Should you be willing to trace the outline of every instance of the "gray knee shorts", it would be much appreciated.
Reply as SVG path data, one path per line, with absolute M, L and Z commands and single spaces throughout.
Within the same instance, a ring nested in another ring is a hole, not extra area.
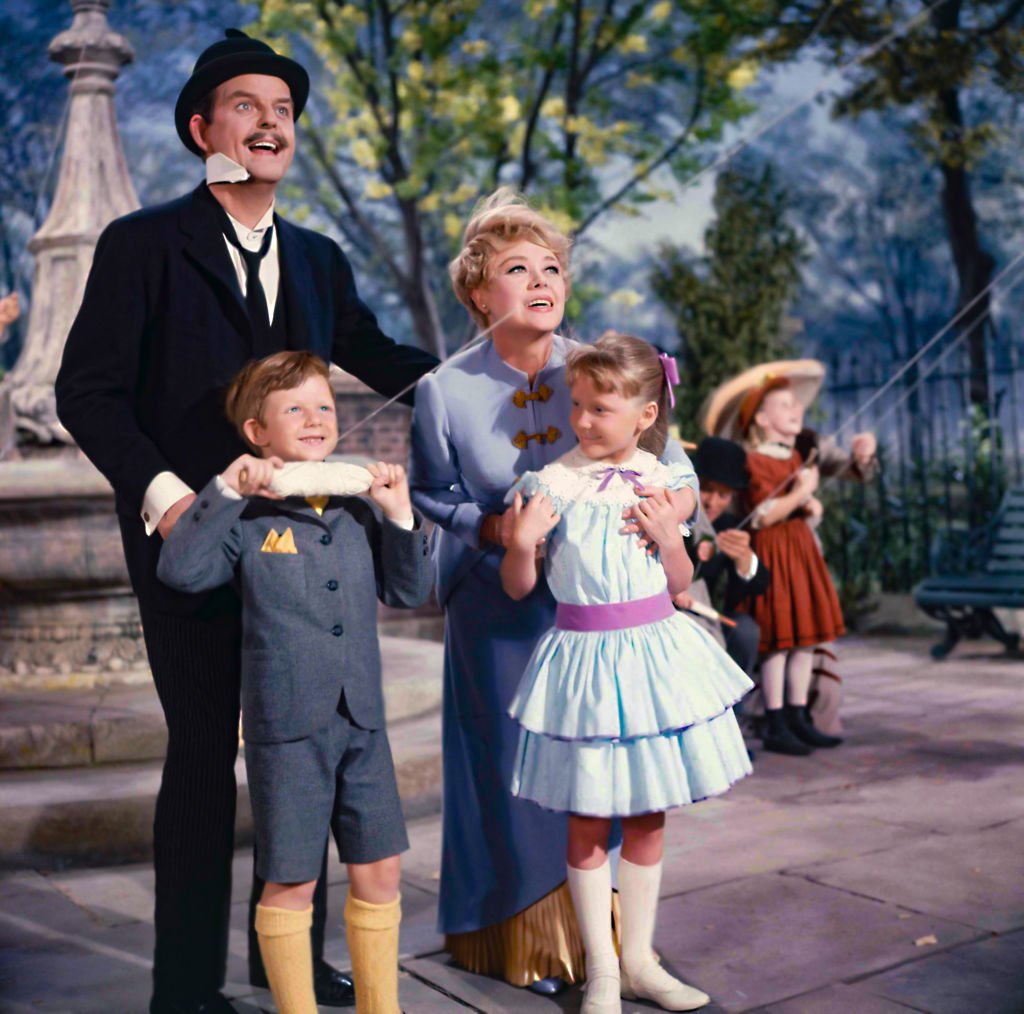
M 353 724 L 343 701 L 327 726 L 310 737 L 286 743 L 245 743 L 245 755 L 256 840 L 256 873 L 271 883 L 300 883 L 318 879 L 328 830 L 332 830 L 342 863 L 367 863 L 397 855 L 409 847 L 397 787 L 390 747 L 385 729 L 367 730 Z

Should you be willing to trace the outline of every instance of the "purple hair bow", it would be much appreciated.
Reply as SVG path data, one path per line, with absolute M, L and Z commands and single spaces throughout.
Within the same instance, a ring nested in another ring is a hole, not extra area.
M 670 405 L 673 409 L 676 403 L 673 388 L 681 383 L 677 365 L 675 358 L 661 352 L 658 357 L 661 363 L 664 372 L 669 394 Z

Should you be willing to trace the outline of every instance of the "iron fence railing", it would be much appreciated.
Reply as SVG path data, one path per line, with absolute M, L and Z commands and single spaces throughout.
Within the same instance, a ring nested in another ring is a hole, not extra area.
M 830 380 L 810 421 L 827 435 L 844 427 L 839 442 L 847 447 L 854 432 L 873 430 L 879 440 L 880 475 L 870 484 L 836 481 L 821 491 L 827 510 L 821 533 L 827 557 L 837 579 L 848 610 L 874 590 L 907 591 L 929 571 L 931 547 L 936 534 L 978 526 L 990 519 L 1008 485 L 1024 480 L 1024 359 L 1020 342 L 996 342 L 989 353 L 988 404 L 972 403 L 969 394 L 971 374 L 962 348 L 922 361 L 898 379 L 885 394 L 866 409 L 851 427 L 844 425 L 900 368 L 861 359 L 854 353 L 835 354 L 830 365 Z

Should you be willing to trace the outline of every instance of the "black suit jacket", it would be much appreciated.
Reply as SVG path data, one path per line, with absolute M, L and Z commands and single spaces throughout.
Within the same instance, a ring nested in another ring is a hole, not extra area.
M 174 592 L 160 584 L 155 573 L 161 538 L 146 536 L 140 514 L 147 485 L 160 471 L 171 470 L 197 490 L 246 449 L 223 412 L 225 386 L 252 355 L 253 337 L 240 287 L 223 238 L 223 213 L 204 183 L 190 194 L 164 205 L 141 210 L 110 223 L 99 239 L 81 307 L 68 338 L 56 385 L 59 419 L 114 488 L 129 572 L 141 603 L 162 611 L 188 614 L 199 607 L 203 598 Z M 350 265 L 337 243 L 275 215 L 281 272 L 280 297 L 287 309 L 288 347 L 309 349 L 358 377 L 383 395 L 393 396 L 437 364 L 432 355 L 396 343 L 382 333 L 371 310 L 359 299 Z
M 700 563 L 696 577 L 704 579 L 713 602 L 726 614 L 734 613 L 740 603 L 747 599 L 761 595 L 768 589 L 770 582 L 770 571 L 759 558 L 757 571 L 751 580 L 746 581 L 738 575 L 734 561 L 723 552 L 716 552 L 709 561 Z M 719 532 L 738 527 L 739 516 L 724 513 L 713 524 L 714 531 Z M 696 568 L 698 564 L 696 554 L 696 544 L 691 540 L 687 540 L 687 549 Z M 723 576 L 725 580 L 724 600 L 719 598 Z

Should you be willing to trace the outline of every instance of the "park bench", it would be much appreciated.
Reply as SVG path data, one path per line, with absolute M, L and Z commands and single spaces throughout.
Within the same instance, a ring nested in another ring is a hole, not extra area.
M 962 637 L 978 637 L 987 633 L 1006 645 L 1009 654 L 1019 651 L 1019 634 L 1008 632 L 993 612 L 993 608 L 1024 609 L 1024 483 L 1008 490 L 995 516 L 989 524 L 974 529 L 949 532 L 937 538 L 931 552 L 931 575 L 914 588 L 915 603 L 927 614 L 946 623 L 947 631 L 942 642 L 932 647 L 931 654 L 937 660 L 944 659 Z

